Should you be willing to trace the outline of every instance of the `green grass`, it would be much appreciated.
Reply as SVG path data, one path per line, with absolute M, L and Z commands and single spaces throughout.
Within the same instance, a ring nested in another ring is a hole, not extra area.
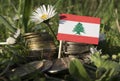
M 7 0 L 0 0 L 0 17 L 3 18 L 3 17 L 7 20 L 1 19 L 0 22 L 0 42 L 1 42 L 5 41 L 7 37 L 11 35 L 13 30 L 17 28 L 21 28 L 22 30 L 22 34 L 24 33 L 24 29 L 25 30 L 28 32 L 35 31 L 30 29 L 34 29 L 32 24 L 29 23 L 29 16 L 31 15 L 31 11 L 35 9 L 41 5 L 45 4 L 46 5 L 50 4 L 56 7 L 57 15 L 53 18 L 51 20 L 52 25 L 51 25 L 55 33 L 57 34 L 58 27 L 59 23 L 59 14 L 64 13 L 66 13 L 84 16 L 100 17 L 101 19 L 100 33 L 104 33 L 106 36 L 105 41 L 100 43 L 99 42 L 98 48 L 102 50 L 104 54 L 110 54 L 108 55 L 116 54 L 120 53 L 120 14 L 120 0 L 30 0 L 32 2 L 31 4 L 33 5 L 29 5 L 29 4 L 29 0 L 27 0 L 28 2 L 25 4 L 25 0 Z M 7 69 L 6 66 L 11 66 L 17 63 L 21 63 L 22 60 L 18 58 L 20 57 L 24 59 L 24 54 L 27 53 L 26 47 L 24 47 L 25 43 L 23 39 L 24 38 L 19 38 L 17 44 L 12 46 L 0 46 L 0 49 L 3 49 L 4 53 L 0 53 L 0 74 L 1 76 L 5 74 L 1 72 Z M 23 18 L 18 19 L 20 20 L 15 21 L 14 18 L 16 16 L 20 17 L 21 14 L 23 14 L 24 13 L 24 14 Z M 43 27 L 44 30 L 47 27 L 43 24 L 37 26 L 39 27 Z M 40 29 L 36 31 L 40 32 L 42 30 Z M 24 10 L 24 3 L 25 5 L 26 6 Z M 30 12 L 26 14 L 26 13 L 23 12 Z M 24 28 L 28 27 L 29 28 L 25 29 Z M 8 23 L 4 22 L 7 21 Z M 27 22 L 22 22 L 25 21 Z M 24 61 L 26 61 L 25 59 Z M 30 8 L 31 6 L 31 9 Z

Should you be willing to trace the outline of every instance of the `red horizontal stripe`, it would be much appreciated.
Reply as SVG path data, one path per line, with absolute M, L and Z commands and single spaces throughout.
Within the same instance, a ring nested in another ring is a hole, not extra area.
M 93 17 L 85 16 L 81 16 L 69 14 L 60 14 L 60 19 L 65 20 L 73 21 L 82 22 L 93 23 L 100 24 L 100 18 Z
M 97 37 L 93 37 L 81 36 L 76 35 L 64 34 L 58 33 L 57 38 L 59 40 L 69 41 L 83 43 L 92 44 L 96 44 L 97 46 L 98 42 L 98 38 Z

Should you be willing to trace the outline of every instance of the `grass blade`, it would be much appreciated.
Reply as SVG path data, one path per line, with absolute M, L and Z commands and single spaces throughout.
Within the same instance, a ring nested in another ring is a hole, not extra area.
M 90 77 L 89 76 L 84 67 L 80 61 L 81 60 L 75 59 L 71 61 L 70 64 L 69 70 L 70 74 L 71 74 L 75 77 L 79 79 L 79 81 L 91 81 Z
M 24 30 L 25 33 L 28 32 L 27 28 L 28 30 L 28 24 L 29 18 L 31 14 L 32 6 L 33 1 L 31 0 L 25 0 L 24 5 L 23 18 Z
M 4 24 L 8 30 L 9 29 L 13 34 L 16 30 L 8 21 L 9 20 L 6 20 L 1 14 L 0 16 L 0 22 Z

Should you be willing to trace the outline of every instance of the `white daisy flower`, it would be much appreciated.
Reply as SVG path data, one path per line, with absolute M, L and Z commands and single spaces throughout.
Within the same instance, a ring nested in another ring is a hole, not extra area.
M 90 47 L 90 51 L 92 55 L 93 54 L 99 52 L 101 54 L 102 54 L 102 50 L 97 50 L 97 47 Z
M 91 53 L 93 54 L 97 52 L 97 48 L 91 47 L 90 50 Z
M 32 21 L 38 24 L 53 17 L 56 13 L 56 12 L 53 6 L 52 5 L 48 5 L 47 8 L 44 4 L 43 6 L 41 6 L 35 10 L 36 11 L 32 13 L 31 20 Z
M 15 44 L 16 43 L 16 39 L 20 34 L 20 29 L 17 29 L 17 30 L 13 36 L 14 37 L 8 37 L 6 40 L 6 42 L 0 42 L 0 45 L 4 45 Z
M 16 40 L 16 39 L 12 37 L 8 37 L 6 41 L 7 44 L 15 44 Z
M 0 42 L 0 45 L 4 45 L 15 44 L 16 43 L 16 39 L 12 37 L 8 37 L 6 40 L 6 42 Z
M 20 34 L 20 29 L 17 29 L 17 30 L 14 35 L 14 38 L 17 38 Z

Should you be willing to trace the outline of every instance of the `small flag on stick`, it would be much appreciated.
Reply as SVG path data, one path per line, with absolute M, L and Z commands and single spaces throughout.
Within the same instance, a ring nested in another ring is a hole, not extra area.
M 91 17 L 85 16 L 81 16 L 69 14 L 61 14 L 60 16 L 60 20 L 58 32 L 57 39 L 60 40 L 69 41 L 82 43 L 93 44 L 98 44 L 99 39 L 100 23 L 100 18 Z
M 91 17 L 85 16 L 81 16 L 69 14 L 61 14 L 60 16 L 60 20 L 58 32 L 57 39 L 60 40 L 60 44 L 58 58 L 62 57 L 61 56 L 61 52 L 62 40 L 67 41 L 77 42 L 81 43 L 94 44 L 98 44 L 99 39 L 100 23 L 100 18 Z

